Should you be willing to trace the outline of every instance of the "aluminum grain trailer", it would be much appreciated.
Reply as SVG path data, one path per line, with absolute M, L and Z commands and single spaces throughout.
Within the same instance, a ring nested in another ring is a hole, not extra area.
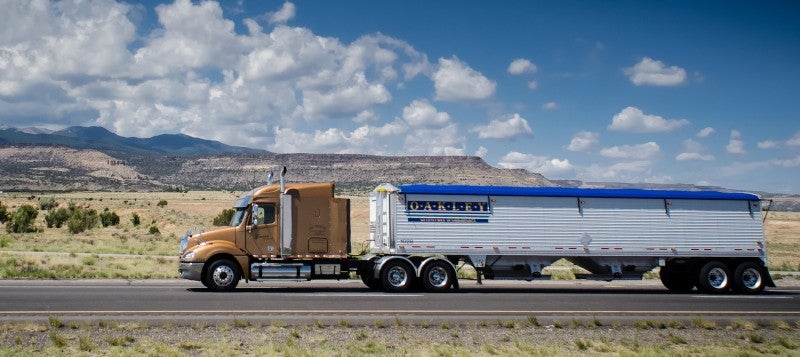
M 476 268 L 479 278 L 532 280 L 543 278 L 542 269 L 563 258 L 589 271 L 583 278 L 604 279 L 641 279 L 644 273 L 659 267 L 661 280 L 668 289 L 682 292 L 694 289 L 709 293 L 721 293 L 730 290 L 743 293 L 756 293 L 773 284 L 768 271 L 760 198 L 754 194 L 693 191 L 535 187 L 407 185 L 395 186 L 385 184 L 375 189 L 370 196 L 370 256 L 365 258 L 375 263 L 358 272 L 368 286 L 401 292 L 419 282 L 428 291 L 442 291 L 458 285 L 455 266 L 462 261 Z

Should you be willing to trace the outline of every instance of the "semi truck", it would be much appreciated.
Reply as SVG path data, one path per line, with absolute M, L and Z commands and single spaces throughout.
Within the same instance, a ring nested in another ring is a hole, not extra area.
M 668 290 L 685 293 L 696 288 L 703 293 L 758 293 L 774 285 L 768 271 L 760 198 L 755 194 L 706 191 L 447 185 L 401 185 L 381 184 L 370 193 L 368 251 L 353 255 L 351 241 L 350 199 L 335 197 L 334 183 L 286 183 L 284 167 L 279 183 L 259 186 L 235 201 L 231 225 L 205 232 L 189 233 L 180 242 L 179 274 L 181 278 L 199 281 L 212 291 L 232 291 L 240 281 L 253 282 L 284 280 L 348 279 L 357 276 L 371 289 L 393 292 L 421 289 L 431 292 L 445 292 L 459 288 L 458 269 L 466 265 L 473 266 L 479 283 L 484 279 L 512 279 L 529 281 L 550 278 L 543 270 L 562 258 L 590 272 L 577 278 L 610 280 L 639 278 L 658 267 L 661 281 Z

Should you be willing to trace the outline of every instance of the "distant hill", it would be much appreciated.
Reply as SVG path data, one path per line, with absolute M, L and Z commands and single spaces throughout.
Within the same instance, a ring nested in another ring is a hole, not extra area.
M 298 182 L 335 182 L 340 192 L 364 194 L 382 182 L 397 184 L 414 183 L 538 186 L 555 186 L 541 175 L 523 170 L 511 170 L 492 167 L 478 157 L 448 156 L 407 156 L 389 157 L 366 155 L 311 154 L 238 154 L 195 156 L 174 156 L 130 155 L 126 161 L 96 150 L 37 145 L 20 146 L 0 146 L 0 169 L 5 174 L 0 176 L 0 190 L 72 190 L 76 189 L 109 190 L 161 190 L 167 188 L 246 190 L 265 182 L 268 171 L 273 170 L 276 174 L 284 164 L 289 169 L 288 180 Z
M 289 170 L 288 180 L 296 182 L 336 182 L 338 192 L 362 195 L 381 183 L 403 184 L 410 183 L 620 188 L 734 191 L 726 188 L 680 184 L 620 183 L 610 182 L 585 182 L 577 180 L 552 181 L 539 174 L 520 169 L 502 169 L 491 166 L 479 157 L 457 156 L 382 156 L 351 154 L 277 154 L 266 151 L 232 146 L 180 134 L 168 134 L 147 138 L 130 138 L 117 135 L 101 127 L 72 127 L 58 131 L 35 128 L 16 129 L 0 126 L 0 191 L 17 190 L 110 190 L 163 190 L 167 188 L 245 190 L 264 183 L 268 170 L 277 172 L 284 164 Z M 779 211 L 800 211 L 800 196 L 752 192 L 773 201 L 771 209 Z
M 90 149 L 99 151 L 120 159 L 128 159 L 135 156 L 194 156 L 249 153 L 253 154 L 267 153 L 267 151 L 248 148 L 231 146 L 215 141 L 196 138 L 181 134 L 166 134 L 148 138 L 122 137 L 101 127 L 86 127 L 74 126 L 58 131 L 50 131 L 38 128 L 27 128 L 23 129 L 11 128 L 0 129 L 0 145 L 40 145 L 63 146 L 78 149 Z

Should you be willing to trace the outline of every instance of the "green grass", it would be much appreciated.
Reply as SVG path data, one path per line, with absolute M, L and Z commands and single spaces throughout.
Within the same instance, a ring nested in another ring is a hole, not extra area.
M 174 323 L 151 324 L 84 322 L 78 331 L 53 326 L 70 325 L 73 321 L 62 321 L 60 317 L 53 317 L 46 323 L 17 322 L 0 324 L 0 355 L 176 355 L 357 356 L 392 355 L 450 356 L 485 355 L 512 356 L 546 355 L 551 356 L 602 355 L 638 356 L 727 355 L 797 355 L 800 327 L 791 326 L 787 329 L 770 325 L 759 326 L 755 331 L 724 329 L 707 330 L 703 325 L 672 328 L 670 322 L 655 320 L 645 325 L 666 326 L 662 329 L 641 330 L 632 325 L 614 325 L 613 330 L 597 328 L 588 323 L 560 330 L 516 324 L 514 330 L 470 324 L 462 325 L 448 323 L 447 331 L 426 329 L 410 324 L 377 328 L 368 323 L 356 328 L 330 325 L 322 329 L 312 324 L 265 330 L 261 325 L 247 323 L 235 328 L 232 324 L 203 325 L 201 329 Z
M 176 278 L 177 257 L 118 256 L 101 256 L 93 255 L 89 256 L 53 254 L 49 253 L 42 254 L 26 253 L 0 252 L 0 279 L 17 278 L 51 279 L 106 278 L 133 279 L 162 278 Z

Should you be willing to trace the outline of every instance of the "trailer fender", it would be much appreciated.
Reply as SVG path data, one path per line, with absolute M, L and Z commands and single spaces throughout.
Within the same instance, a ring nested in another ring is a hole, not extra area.
M 418 267 L 407 257 L 403 256 L 383 256 L 375 261 L 375 266 L 373 272 L 373 277 L 379 280 L 381 272 L 384 265 L 388 262 L 397 259 L 403 260 L 410 264 L 414 271 L 416 277 L 419 277 L 420 271 Z
M 453 262 L 443 256 L 433 256 L 427 258 L 420 263 L 417 274 L 421 279 L 427 279 L 423 275 L 427 266 L 432 263 L 437 262 L 445 262 L 449 266 L 451 271 L 453 275 L 452 280 L 452 288 L 459 289 L 459 283 L 457 275 L 457 269 Z
M 424 270 L 425 266 L 434 261 L 443 261 L 447 263 L 452 269 L 453 273 L 457 271 L 456 267 L 452 264 L 452 262 L 444 257 L 440 256 L 433 256 L 427 258 L 420 263 L 418 268 L 416 268 L 417 270 L 417 276 L 420 276 L 421 272 Z

